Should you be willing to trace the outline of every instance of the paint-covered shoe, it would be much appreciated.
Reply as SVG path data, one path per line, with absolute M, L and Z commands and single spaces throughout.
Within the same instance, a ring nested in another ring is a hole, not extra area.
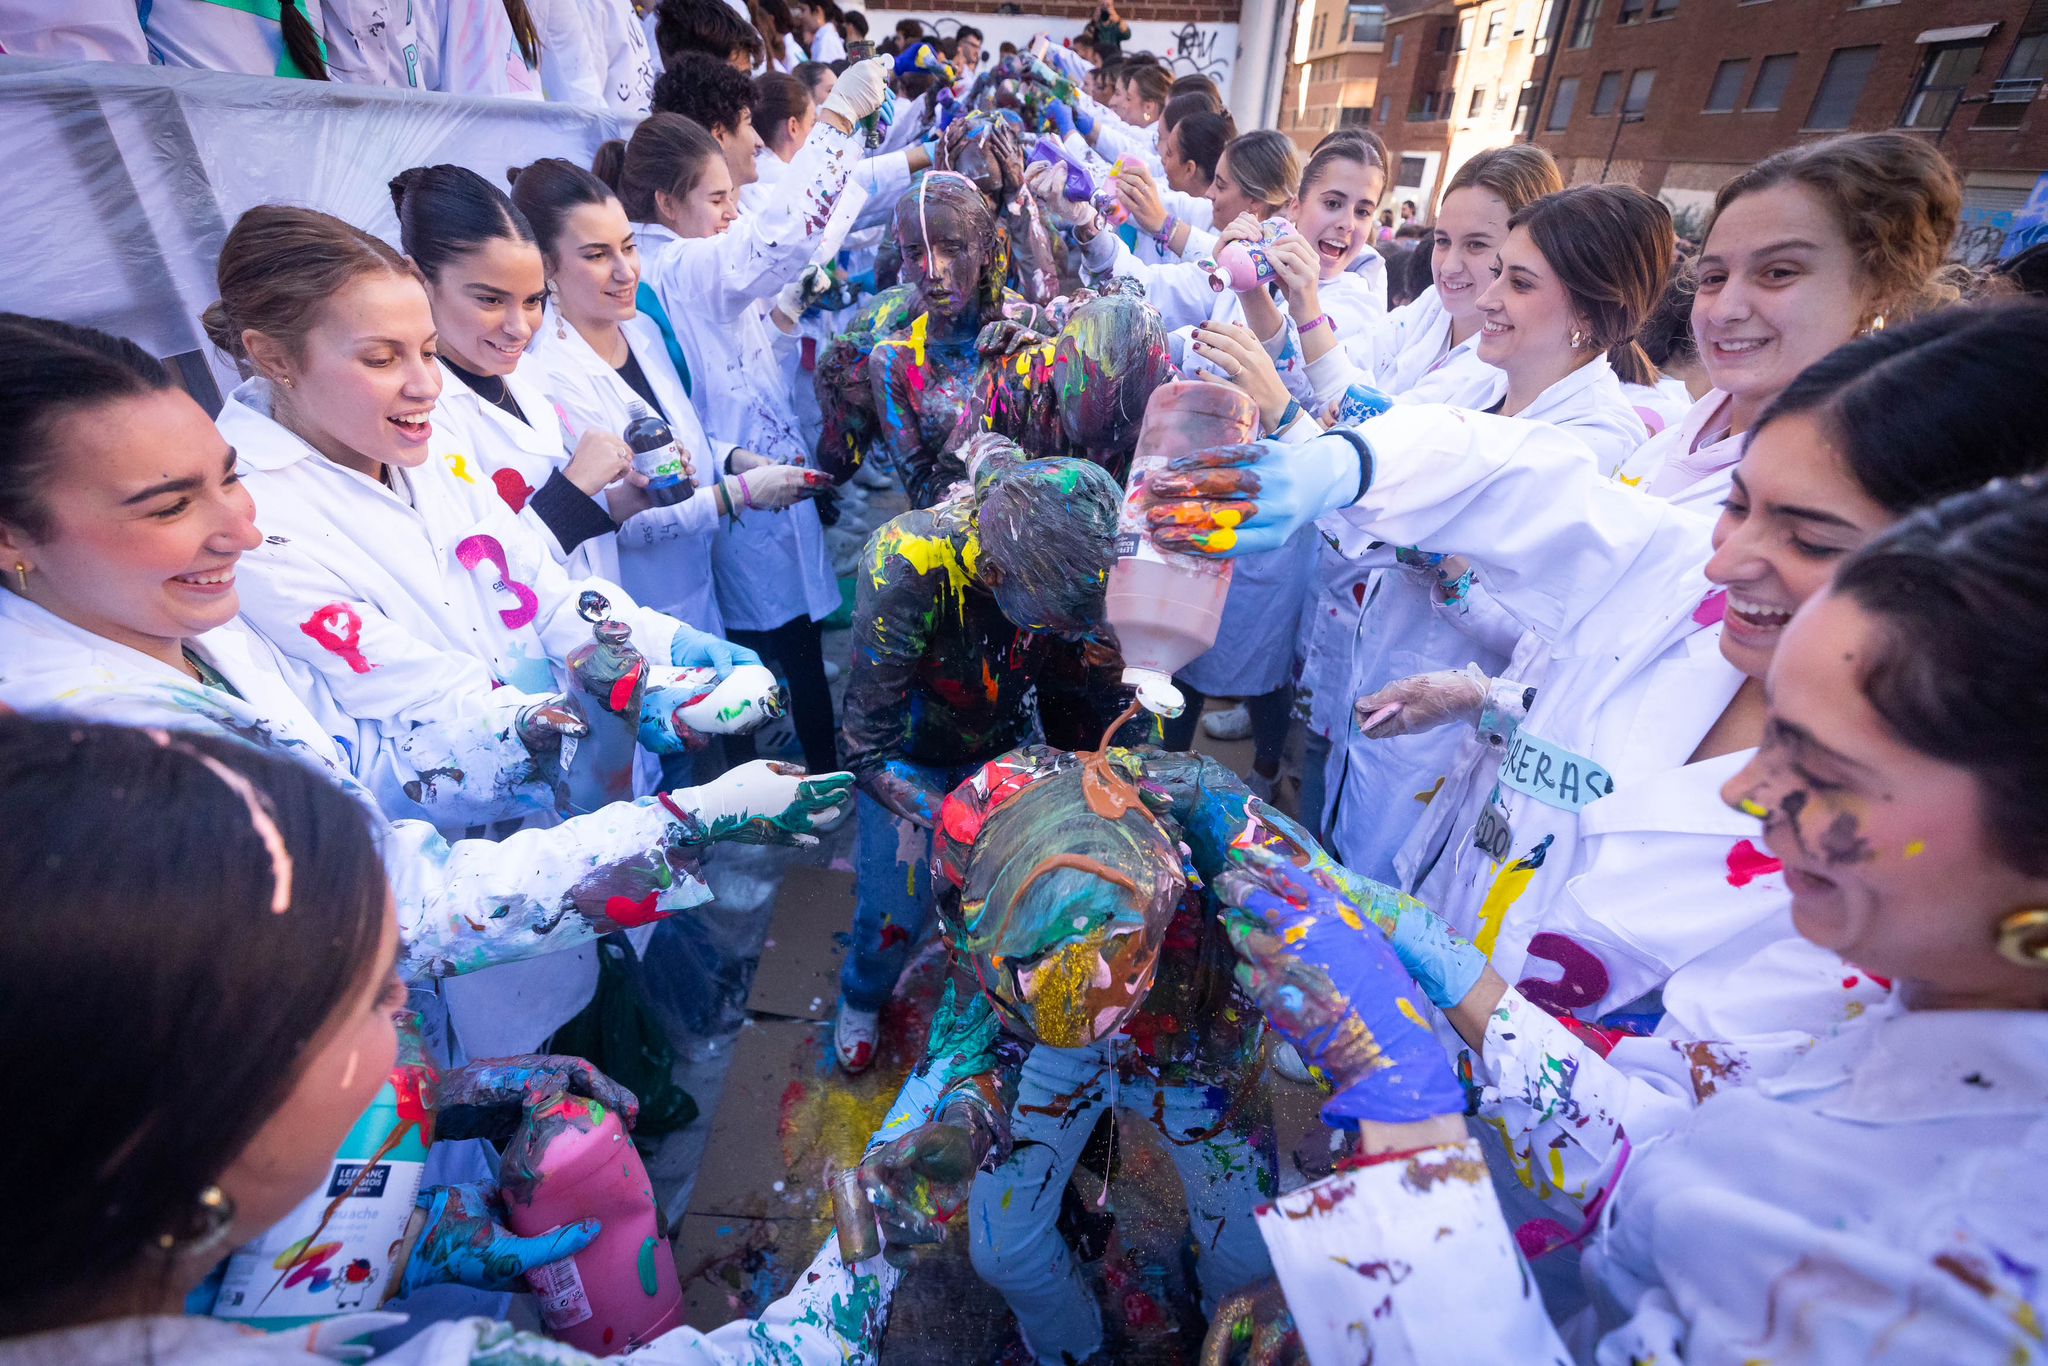
M 834 1044 L 836 1057 L 842 1069 L 850 1074 L 861 1074 L 873 1065 L 878 1031 L 879 1011 L 853 1009 L 842 1001 L 834 1020 Z
M 1252 725 L 1247 706 L 1239 704 L 1222 710 L 1209 712 L 1203 717 L 1202 728 L 1209 737 L 1220 740 L 1235 741 L 1250 738 Z
M 872 491 L 883 491 L 893 488 L 896 482 L 893 473 L 870 459 L 864 462 L 853 477 L 853 481 Z

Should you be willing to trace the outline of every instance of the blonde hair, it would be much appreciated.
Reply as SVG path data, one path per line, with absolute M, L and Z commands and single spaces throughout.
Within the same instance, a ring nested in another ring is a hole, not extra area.
M 228 234 L 215 272 L 220 297 L 204 311 L 200 321 L 210 341 L 237 362 L 248 360 L 241 336 L 246 329 L 268 334 L 296 354 L 327 302 L 358 277 L 379 272 L 418 278 L 403 256 L 384 241 L 333 216 L 307 208 L 266 203 L 244 211 Z
M 1563 190 L 1564 182 L 1557 166 L 1549 152 L 1534 144 L 1512 144 L 1478 152 L 1459 167 L 1445 186 L 1444 199 L 1458 189 L 1475 188 L 1485 190 L 1503 201 L 1512 215 L 1543 197 Z
M 1226 146 L 1218 164 L 1227 163 L 1230 175 L 1248 197 L 1276 209 L 1295 199 L 1300 186 L 1302 165 L 1299 152 L 1292 139 L 1275 130 L 1262 129 L 1240 135 Z

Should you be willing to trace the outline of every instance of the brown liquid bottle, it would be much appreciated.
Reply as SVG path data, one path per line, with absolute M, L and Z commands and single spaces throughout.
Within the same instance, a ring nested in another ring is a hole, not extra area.
M 1164 716 L 1178 715 L 1186 705 L 1171 676 L 1215 644 L 1231 577 L 1231 562 L 1161 549 L 1149 537 L 1140 496 L 1145 477 L 1168 461 L 1194 451 L 1250 441 L 1258 434 L 1258 408 L 1249 396 L 1232 386 L 1179 380 L 1155 389 L 1147 404 L 1129 476 L 1117 534 L 1118 558 L 1109 575 L 1105 614 L 1116 632 L 1125 665 L 1123 681 L 1136 689 L 1140 704 Z

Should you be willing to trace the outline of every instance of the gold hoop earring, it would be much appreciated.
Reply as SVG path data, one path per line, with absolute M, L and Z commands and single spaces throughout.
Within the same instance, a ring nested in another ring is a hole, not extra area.
M 2048 908 L 2024 908 L 2010 913 L 2001 920 L 1998 927 L 1997 950 L 2002 957 L 2018 966 L 2032 968 L 2048 968 Z
M 288 390 L 294 388 L 294 382 L 292 378 L 281 374 L 278 378 L 278 383 Z
M 15 571 L 17 578 L 18 592 L 24 597 L 27 593 L 27 579 L 28 567 L 24 561 L 17 560 Z

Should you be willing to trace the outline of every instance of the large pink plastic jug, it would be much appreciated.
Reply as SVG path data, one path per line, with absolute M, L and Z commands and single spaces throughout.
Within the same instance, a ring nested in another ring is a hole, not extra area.
M 529 1237 L 592 1216 L 603 1223 L 598 1239 L 576 1256 L 538 1268 L 527 1277 L 539 1300 L 543 1320 L 552 1335 L 592 1355 L 607 1356 L 640 1346 L 683 1322 L 683 1297 L 670 1246 L 661 1235 L 649 1177 L 617 1114 L 597 1101 L 567 1094 L 530 1109 L 506 1150 L 500 1185 L 510 1228 Z
M 1140 495 L 1145 476 L 1174 458 L 1201 449 L 1249 441 L 1257 434 L 1259 410 L 1248 394 L 1224 384 L 1176 380 L 1155 390 L 1148 401 L 1129 476 L 1117 534 L 1118 558 L 1111 571 L 1106 592 L 1106 614 L 1120 642 L 1125 668 L 1123 678 L 1147 709 L 1166 716 L 1178 715 L 1186 703 L 1170 677 L 1215 644 L 1231 576 L 1230 561 L 1160 550 L 1149 537 Z

